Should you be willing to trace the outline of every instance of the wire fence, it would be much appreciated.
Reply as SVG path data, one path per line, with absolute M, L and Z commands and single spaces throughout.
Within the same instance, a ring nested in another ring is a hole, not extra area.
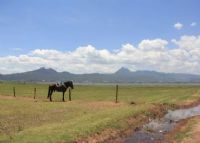
M 42 85 L 41 87 L 37 85 L 36 86 L 28 84 L 0 84 L 0 95 L 10 96 L 17 97 L 28 97 L 36 99 L 37 98 L 45 98 L 43 97 L 47 96 L 48 90 L 47 85 Z
M 48 85 L 36 84 L 0 84 L 0 95 L 18 97 L 26 97 L 36 99 L 47 99 L 48 91 Z M 79 90 L 75 89 L 73 92 L 73 96 L 72 93 L 72 92 L 69 88 L 65 94 L 65 98 L 69 100 L 70 101 L 74 98 L 81 100 L 90 100 L 98 100 L 102 98 L 104 100 L 110 100 L 110 99 L 116 102 L 116 104 L 119 100 L 118 97 L 119 93 L 118 92 L 119 88 L 118 85 L 114 86 L 113 86 L 106 88 L 97 87 L 94 92 L 94 89 L 80 89 L 79 87 Z M 57 100 L 61 99 L 62 95 L 60 92 L 56 92 L 54 93 L 53 94 L 53 98 Z M 75 90 L 75 95 L 74 97 L 74 92 Z M 100 94 L 101 96 L 101 97 L 99 96 Z

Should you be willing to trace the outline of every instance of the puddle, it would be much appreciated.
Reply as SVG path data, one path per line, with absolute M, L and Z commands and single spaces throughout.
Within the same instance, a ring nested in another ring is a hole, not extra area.
M 153 120 L 143 126 L 141 130 L 137 131 L 134 132 L 133 135 L 126 139 L 124 143 L 153 143 L 162 142 L 160 141 L 164 140 L 164 133 L 166 133 L 174 129 L 178 121 L 191 117 L 200 115 L 200 105 L 194 107 L 186 109 L 180 109 L 172 111 L 170 109 L 168 112 L 164 117 L 158 120 Z

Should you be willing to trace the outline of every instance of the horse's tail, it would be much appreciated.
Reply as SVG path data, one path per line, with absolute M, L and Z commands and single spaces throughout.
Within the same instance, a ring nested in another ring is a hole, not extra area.
M 50 87 L 49 85 L 48 94 L 47 98 L 51 97 L 50 96 Z

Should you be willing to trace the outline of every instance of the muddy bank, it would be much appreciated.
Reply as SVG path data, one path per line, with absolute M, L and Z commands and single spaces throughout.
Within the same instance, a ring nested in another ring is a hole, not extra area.
M 195 116 L 199 116 L 200 114 L 200 105 L 197 105 L 197 106 L 185 109 L 178 109 L 173 111 L 169 110 L 167 114 L 162 118 L 153 120 L 143 126 L 141 130 L 135 132 L 129 137 L 123 142 L 125 143 L 155 143 L 163 141 L 165 138 L 165 134 L 171 131 L 176 127 L 178 122 Z
M 135 115 L 126 119 L 127 127 L 128 128 L 122 129 L 116 129 L 110 128 L 94 134 L 86 138 L 78 138 L 73 142 L 78 143 L 91 143 L 102 142 L 111 143 L 115 142 L 116 143 L 120 143 L 124 141 L 124 139 L 131 135 L 133 131 L 136 131 L 140 129 L 142 125 L 148 122 L 149 122 L 150 119 L 154 119 L 163 117 L 165 113 L 166 113 L 168 109 L 172 109 L 177 108 L 175 105 L 163 104 L 152 104 L 152 107 L 148 110 L 143 113 Z M 130 108 L 134 108 L 135 105 L 139 105 L 137 104 L 130 104 Z
M 169 104 L 163 103 L 165 104 L 153 104 L 153 107 L 146 112 L 145 114 L 141 114 L 133 116 L 134 117 L 129 117 L 126 121 L 128 125 L 128 128 L 124 129 L 106 129 L 102 132 L 96 133 L 86 138 L 77 138 L 74 143 L 94 143 L 99 142 L 114 143 L 112 142 L 119 143 L 127 143 L 132 142 L 130 143 L 134 142 L 130 140 L 127 140 L 135 134 L 137 136 L 133 138 L 135 139 L 139 139 L 143 138 L 146 140 L 151 141 L 146 143 L 152 143 L 156 141 L 163 141 L 164 137 L 163 133 L 170 131 L 174 128 L 174 123 L 169 120 L 169 122 L 171 122 L 171 126 L 166 126 L 164 130 L 162 131 L 158 131 L 158 133 L 154 133 L 154 135 L 150 128 L 144 131 L 146 132 L 140 132 L 142 131 L 144 126 L 142 125 L 145 125 L 153 120 L 158 119 L 162 117 L 166 114 L 168 110 L 170 110 L 193 107 L 199 104 L 200 104 L 200 101 L 193 101 L 191 102 L 187 102 L 181 105 Z M 154 138 L 151 138 L 153 134 Z M 134 105 L 132 105 L 133 107 L 134 109 Z M 153 124 L 152 122 L 150 125 Z M 142 135 L 147 134 L 144 136 Z M 133 141 L 135 142 L 137 142 L 137 141 Z
M 179 122 L 175 129 L 171 132 L 165 135 L 165 141 L 161 142 L 164 143 L 200 143 L 200 137 L 199 139 L 200 131 L 200 116 L 195 116 L 197 117 L 193 117 L 186 119 L 185 119 Z

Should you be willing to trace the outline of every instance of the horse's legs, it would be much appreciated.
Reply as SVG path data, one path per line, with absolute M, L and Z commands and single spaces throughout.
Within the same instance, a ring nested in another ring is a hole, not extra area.
M 50 92 L 50 88 L 49 86 L 48 93 L 47 100 L 49 98 Z
M 63 102 L 65 102 L 64 96 L 65 92 L 63 92 Z
M 49 98 L 50 96 L 50 100 L 52 103 L 52 96 L 53 90 L 51 90 L 50 94 Z
M 52 93 L 50 96 L 50 100 L 52 103 Z

